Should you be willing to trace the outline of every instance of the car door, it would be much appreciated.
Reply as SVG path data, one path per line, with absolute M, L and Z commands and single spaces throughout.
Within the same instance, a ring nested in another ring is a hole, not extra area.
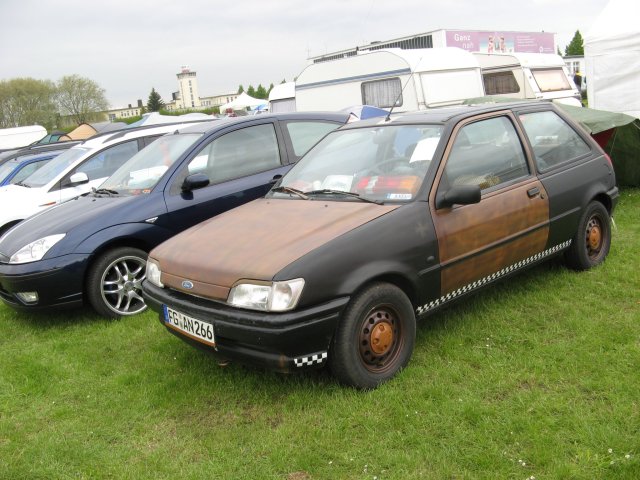
M 449 298 L 495 279 L 535 259 L 544 249 L 547 242 L 549 213 L 548 199 L 542 184 L 532 172 L 531 159 L 527 157 L 518 124 L 510 111 L 474 117 L 458 124 L 453 131 L 437 173 L 429 204 L 437 236 L 440 268 L 441 295 Z M 481 191 L 480 203 L 437 208 L 436 199 L 456 185 L 478 185 Z
M 179 231 L 237 206 L 264 195 L 269 189 L 274 181 L 289 168 L 286 153 L 283 147 L 278 125 L 275 120 L 253 123 L 247 127 L 241 124 L 212 136 L 188 161 L 184 163 L 165 188 L 165 199 L 168 210 L 168 224 L 172 229 Z M 182 186 L 186 177 L 198 173 L 206 175 L 209 180 L 208 186 L 190 191 L 183 191 Z

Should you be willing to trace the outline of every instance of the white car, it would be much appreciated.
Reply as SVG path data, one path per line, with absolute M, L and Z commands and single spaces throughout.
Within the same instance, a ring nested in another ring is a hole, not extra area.
M 184 123 L 135 128 L 106 133 L 92 138 L 67 150 L 20 183 L 0 188 L 0 235 L 16 224 L 28 217 L 52 206 L 86 193 L 99 186 L 114 172 L 137 152 L 160 136 L 182 127 Z

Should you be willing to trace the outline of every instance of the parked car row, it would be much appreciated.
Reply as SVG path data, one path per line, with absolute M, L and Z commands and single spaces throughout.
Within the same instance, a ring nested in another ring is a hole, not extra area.
M 610 219 L 619 196 L 611 161 L 589 135 L 548 102 L 459 107 L 382 117 L 346 124 L 348 114 L 271 114 L 176 127 L 123 164 L 92 193 L 76 196 L 19 223 L 0 238 L 0 298 L 14 309 L 32 310 L 89 303 L 103 316 L 132 315 L 151 306 L 167 330 L 190 344 L 223 357 L 287 372 L 328 366 L 341 383 L 371 389 L 396 375 L 409 361 L 415 343 L 416 321 L 486 286 L 554 256 L 563 255 L 568 266 L 581 271 L 602 263 L 611 244 Z M 68 166 L 57 184 L 80 173 Z

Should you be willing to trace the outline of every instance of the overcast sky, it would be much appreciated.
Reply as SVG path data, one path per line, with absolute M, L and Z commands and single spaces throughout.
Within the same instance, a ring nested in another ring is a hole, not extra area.
M 553 32 L 562 52 L 578 28 L 584 36 L 608 0 L 451 0 L 444 2 L 430 2 L 426 0 L 238 0 L 108 0 L 103 2 L 67 0 L 46 1 L 30 0 L 0 0 L 0 81 L 23 76 L 56 81 L 66 75 L 75 74 L 92 79 L 102 87 L 112 108 L 124 107 L 140 98 L 145 104 L 153 86 L 167 102 L 177 87 L 176 74 L 184 64 L 196 71 L 201 97 L 235 92 L 239 86 L 278 84 L 282 79 L 291 80 L 303 70 L 309 57 L 368 43 L 441 29 Z

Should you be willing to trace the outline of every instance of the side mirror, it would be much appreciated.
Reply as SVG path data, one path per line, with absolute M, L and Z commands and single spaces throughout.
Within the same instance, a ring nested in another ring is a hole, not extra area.
M 270 181 L 269 183 L 272 185 L 274 185 L 279 182 L 282 178 L 282 175 L 280 174 L 276 174 Z
M 186 177 L 183 183 L 181 188 L 183 192 L 188 192 L 205 187 L 209 185 L 210 181 L 207 175 L 203 173 L 196 173 Z
M 78 172 L 70 176 L 69 180 L 62 185 L 63 188 L 75 186 L 85 184 L 89 182 L 89 178 L 85 172 Z
M 457 204 L 464 205 L 480 203 L 481 197 L 481 188 L 477 185 L 458 185 L 452 187 L 448 190 L 436 196 L 436 209 L 447 208 Z

